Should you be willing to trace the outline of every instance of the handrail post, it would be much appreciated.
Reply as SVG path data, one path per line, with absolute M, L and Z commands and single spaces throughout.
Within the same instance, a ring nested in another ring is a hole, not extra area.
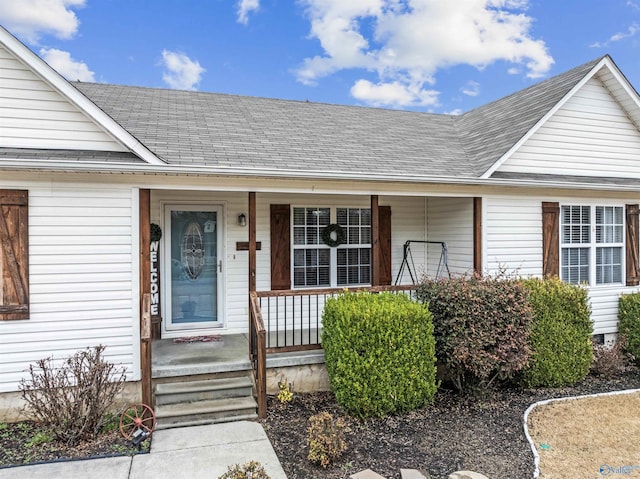
M 265 342 L 266 336 L 266 332 L 263 330 L 258 332 L 257 339 L 258 346 L 257 355 L 257 376 L 256 381 L 258 401 L 258 417 L 263 420 L 266 416 L 267 408 L 266 375 L 266 346 Z
M 259 303 L 258 297 L 255 291 L 251 291 L 249 295 L 250 309 L 250 351 L 252 367 L 255 377 L 258 406 L 258 416 L 262 419 L 266 417 L 267 405 L 266 378 L 266 333 Z

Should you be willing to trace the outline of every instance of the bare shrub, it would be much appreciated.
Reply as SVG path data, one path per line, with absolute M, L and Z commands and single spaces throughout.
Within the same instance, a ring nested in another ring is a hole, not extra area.
M 27 408 L 37 420 L 50 427 L 57 439 L 69 445 L 77 444 L 80 440 L 94 438 L 99 434 L 106 420 L 106 413 L 124 387 L 125 369 L 117 367 L 103 358 L 105 346 L 101 345 L 80 351 L 65 360 L 60 367 L 56 367 L 52 358 L 41 359 L 29 367 L 30 379 L 21 379 L 19 387 Z
M 610 341 L 605 344 L 593 344 L 593 349 L 594 359 L 591 368 L 591 374 L 607 378 L 614 377 L 626 371 L 633 359 L 625 352 L 626 344 L 626 338 L 619 335 L 617 341 L 613 342 Z
M 308 442 L 309 448 L 308 459 L 312 462 L 320 465 L 325 468 L 330 464 L 340 457 L 347 448 L 345 437 L 346 424 L 342 418 L 334 419 L 329 412 L 324 411 L 309 417 L 308 438 Z
M 270 479 L 270 477 L 265 470 L 261 463 L 257 461 L 251 461 L 241 465 L 236 463 L 233 467 L 228 465 L 228 471 L 222 475 L 217 478 L 219 479 Z

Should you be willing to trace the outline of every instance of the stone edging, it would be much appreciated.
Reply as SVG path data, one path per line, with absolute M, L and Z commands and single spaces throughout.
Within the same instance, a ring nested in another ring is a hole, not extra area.
M 625 394 L 630 394 L 640 392 L 640 389 L 630 389 L 628 390 L 624 390 L 578 396 L 574 396 L 555 398 L 539 401 L 529 406 L 525 412 L 523 421 L 524 423 L 524 432 L 533 453 L 534 459 L 534 469 L 533 478 L 537 479 L 540 473 L 539 466 L 540 458 L 538 454 L 534 443 L 529 433 L 527 424 L 529 414 L 538 406 L 549 404 L 555 402 L 607 396 L 611 396 Z

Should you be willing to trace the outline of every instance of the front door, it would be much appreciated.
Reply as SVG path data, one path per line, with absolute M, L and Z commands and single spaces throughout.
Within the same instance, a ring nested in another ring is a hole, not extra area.
M 165 243 L 165 264 L 171 267 L 165 267 L 167 280 L 165 282 L 166 310 L 164 328 L 167 336 L 178 336 L 188 331 L 192 334 L 206 333 L 210 329 L 222 326 L 222 274 L 223 268 L 222 257 L 222 208 L 218 206 L 165 205 L 165 232 L 167 236 Z

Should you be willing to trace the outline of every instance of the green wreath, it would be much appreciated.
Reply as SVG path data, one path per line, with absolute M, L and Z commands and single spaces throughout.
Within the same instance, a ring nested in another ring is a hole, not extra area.
M 322 230 L 321 236 L 323 243 L 331 247 L 335 247 L 345 243 L 346 239 L 346 233 L 343 227 L 338 224 L 330 224 Z M 335 233 L 335 240 L 333 237 L 333 233 Z
M 159 225 L 155 224 L 156 223 L 151 223 L 150 226 L 150 241 L 153 242 L 158 241 L 161 239 L 162 235 L 162 231 Z

